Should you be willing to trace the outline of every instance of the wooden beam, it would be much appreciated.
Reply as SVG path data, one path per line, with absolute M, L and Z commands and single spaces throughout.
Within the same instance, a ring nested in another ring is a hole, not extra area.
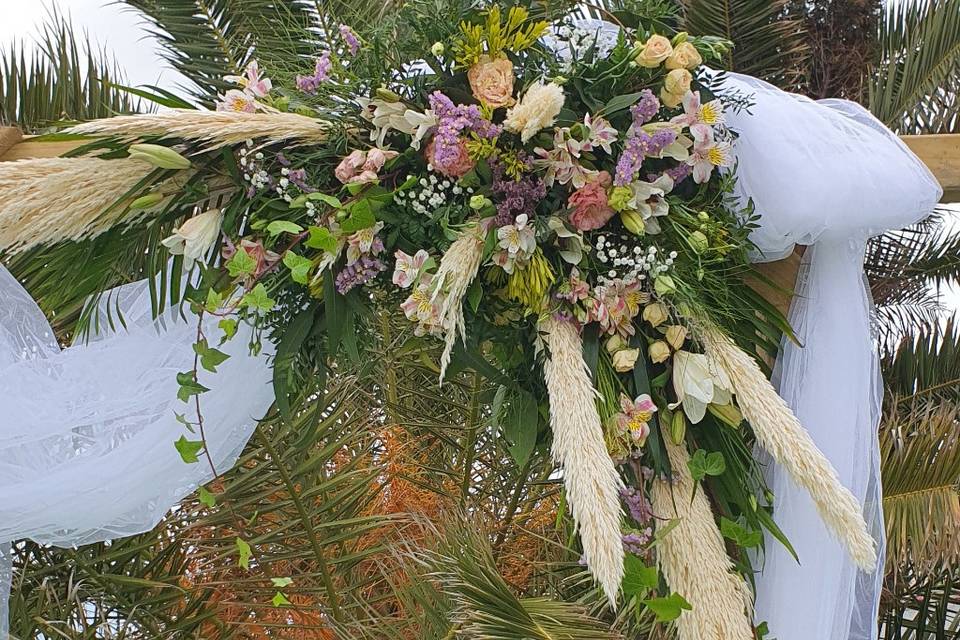
M 960 134 L 936 134 L 932 135 L 902 136 L 902 138 L 907 145 L 930 169 L 940 183 L 944 190 L 944 196 L 941 202 L 960 202 Z

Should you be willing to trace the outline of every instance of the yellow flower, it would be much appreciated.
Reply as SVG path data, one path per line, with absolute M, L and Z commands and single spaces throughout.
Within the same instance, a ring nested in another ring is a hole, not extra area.
M 468 70 L 467 76 L 474 96 L 482 103 L 491 107 L 496 108 L 507 106 L 514 104 L 513 94 L 514 76 L 513 63 L 505 57 L 491 60 L 486 56 Z
M 649 322 L 653 327 L 657 327 L 669 318 L 669 312 L 665 304 L 659 303 L 648 304 L 644 309 L 642 315 L 643 320 Z
M 687 335 L 687 329 L 680 325 L 672 325 L 667 327 L 665 336 L 666 340 L 674 350 L 678 350 L 682 347 Z
M 685 69 L 692 70 L 699 66 L 703 61 L 701 56 L 695 47 L 688 40 L 680 43 L 674 48 L 672 53 L 667 59 L 664 64 L 667 69 Z
M 638 65 L 647 68 L 653 68 L 658 66 L 670 57 L 673 51 L 670 40 L 663 36 L 654 34 L 644 43 L 641 51 L 635 60 Z
M 613 354 L 612 361 L 614 367 L 617 372 L 623 373 L 632 371 L 639 356 L 639 349 L 634 348 L 632 349 L 622 349 Z
M 649 345 L 648 350 L 649 357 L 653 363 L 662 363 L 669 359 L 671 355 L 671 350 L 669 345 L 665 342 L 661 340 L 658 340 Z

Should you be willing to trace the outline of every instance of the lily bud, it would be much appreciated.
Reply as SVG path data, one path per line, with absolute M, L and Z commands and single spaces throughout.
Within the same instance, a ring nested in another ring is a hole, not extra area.
M 151 192 L 134 200 L 128 208 L 133 211 L 149 209 L 161 203 L 164 199 L 163 193 L 158 192 Z
M 719 405 L 711 403 L 707 407 L 710 413 L 722 422 L 733 428 L 739 428 L 743 420 L 743 416 L 737 407 L 731 403 L 723 405 Z
M 625 210 L 620 213 L 620 218 L 625 228 L 626 228 L 632 233 L 638 236 L 644 235 L 645 231 L 645 224 L 641 216 L 638 212 L 631 210 Z
M 674 47 L 683 42 L 687 41 L 688 37 L 689 37 L 687 31 L 682 31 L 677 33 L 672 40 L 672 44 Z
M 700 231 L 694 231 L 690 235 L 688 240 L 693 251 L 698 254 L 702 254 L 709 249 L 709 241 L 706 235 Z
M 686 327 L 679 325 L 672 325 L 666 328 L 665 339 L 674 350 L 680 350 L 686 340 L 687 332 Z
M 653 363 L 662 363 L 668 360 L 671 355 L 671 350 L 669 345 L 665 341 L 659 340 L 649 345 L 648 350 L 648 355 Z
M 176 169 L 180 170 L 189 168 L 191 164 L 189 160 L 171 148 L 160 145 L 150 144 L 134 144 L 129 149 L 129 154 L 130 158 L 140 160 L 164 169 Z
M 670 434 L 674 444 L 678 445 L 683 442 L 687 426 L 686 418 L 682 409 L 674 412 L 670 427 Z
M 384 87 L 380 87 L 375 90 L 376 97 L 386 102 L 391 103 L 395 103 L 400 101 L 401 97 L 394 92 Z

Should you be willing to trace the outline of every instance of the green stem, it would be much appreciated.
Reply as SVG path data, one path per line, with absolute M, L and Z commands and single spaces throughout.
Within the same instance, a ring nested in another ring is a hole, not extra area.
M 461 487 L 461 503 L 465 505 L 471 479 L 471 473 L 474 460 L 474 448 L 476 443 L 477 427 L 477 422 L 479 411 L 479 402 L 478 391 L 480 376 L 474 371 L 472 382 L 469 389 L 470 397 L 470 402 L 467 419 L 467 431 L 464 446 L 464 463 Z
M 304 529 L 318 563 L 325 589 L 327 593 L 333 618 L 337 621 L 342 621 L 342 615 L 336 591 L 333 583 L 329 566 L 325 558 L 322 547 L 310 522 L 308 515 L 294 483 L 287 470 L 282 463 L 275 449 L 266 434 L 257 425 L 256 432 L 258 437 L 277 467 L 282 479 L 304 525 Z
M 503 520 L 493 546 L 494 552 L 498 549 L 505 539 L 508 530 L 516 514 L 518 507 L 522 490 L 526 484 L 527 477 L 534 457 L 531 453 L 527 459 L 519 473 L 516 485 L 507 508 L 506 514 Z

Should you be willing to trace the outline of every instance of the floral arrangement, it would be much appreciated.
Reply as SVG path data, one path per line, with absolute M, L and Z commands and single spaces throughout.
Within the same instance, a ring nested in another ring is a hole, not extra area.
M 186 296 L 196 314 L 222 316 L 223 341 L 231 339 L 240 321 L 255 325 L 261 337 L 251 348 L 274 345 L 277 407 L 288 412 L 290 361 L 309 346 L 326 366 L 355 352 L 369 312 L 404 314 L 413 339 L 437 345 L 439 380 L 469 368 L 501 383 L 494 416 L 520 465 L 537 445 L 548 444 L 563 476 L 566 506 L 577 525 L 584 563 L 609 601 L 641 601 L 665 621 L 675 619 L 681 638 L 754 638 L 749 595 L 750 549 L 762 546 L 764 533 L 788 545 L 770 513 L 770 500 L 749 450 L 756 442 L 810 491 L 824 519 L 863 566 L 871 567 L 875 551 L 855 502 L 767 380 L 759 351 L 773 352 L 787 322 L 747 285 L 753 212 L 731 198 L 736 176 L 733 148 L 738 134 L 725 126 L 725 113 L 749 108 L 749 97 L 723 91 L 723 74 L 706 69 L 705 62 L 719 61 L 732 44 L 718 39 L 623 25 L 617 36 L 534 19 L 526 7 L 474 9 L 444 41 L 423 42 L 423 57 L 379 76 L 365 73 L 366 42 L 342 24 L 309 64 L 275 83 L 253 59 L 220 97 L 216 111 L 169 110 L 153 116 L 126 116 L 74 126 L 72 133 L 96 137 L 87 150 L 113 153 L 76 172 L 113 168 L 92 192 L 74 191 L 70 238 L 90 237 L 115 224 L 182 211 L 184 203 L 208 203 L 181 221 L 163 242 L 179 268 L 200 272 Z M 64 224 L 18 231 L 0 224 L 3 247 L 15 251 L 64 237 Z M 199 365 L 214 371 L 224 355 L 205 337 L 196 344 Z M 183 400 L 203 402 L 195 371 L 178 375 Z M 204 444 L 189 433 L 189 413 L 178 447 L 190 463 Z M 108 200 L 123 203 L 107 217 L 100 213 Z

